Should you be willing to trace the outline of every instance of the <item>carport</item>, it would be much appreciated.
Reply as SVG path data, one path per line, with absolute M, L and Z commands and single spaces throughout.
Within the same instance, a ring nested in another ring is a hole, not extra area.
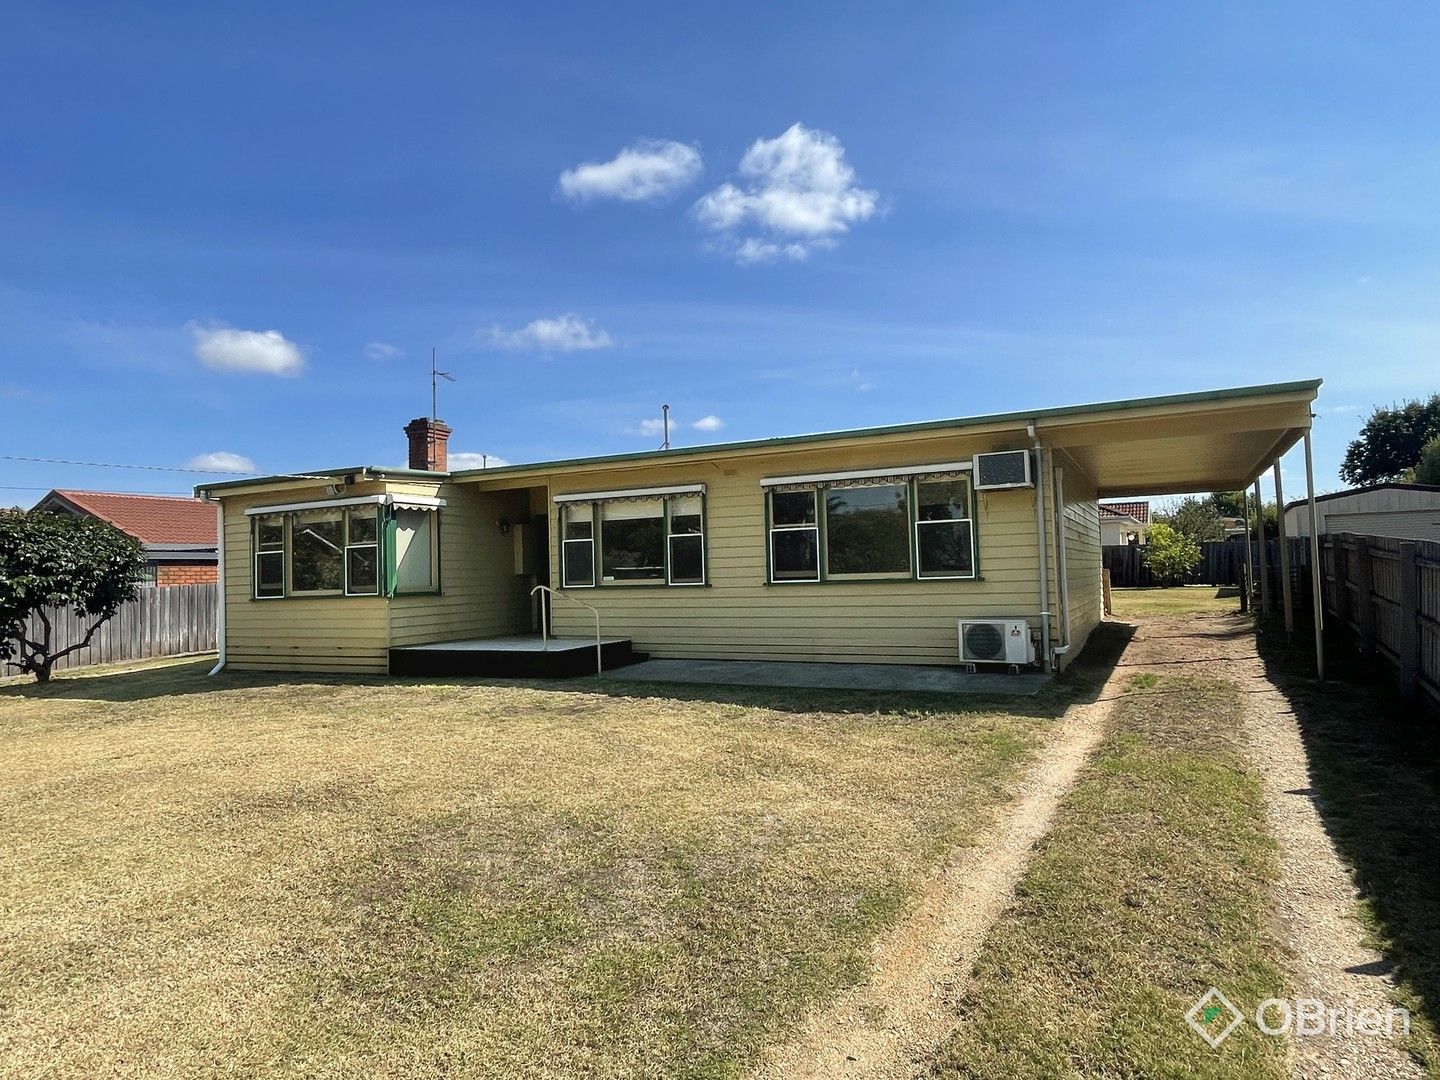
M 1268 471 L 1273 478 L 1277 506 L 1285 506 L 1280 461 L 1295 446 L 1303 444 L 1307 501 L 1314 514 L 1313 454 L 1311 440 L 1312 406 L 1323 380 L 1318 379 L 1118 403 L 1117 407 L 1078 406 L 1070 409 L 1047 410 L 1031 421 L 1030 434 L 1038 453 L 1050 455 L 1060 477 L 1067 462 L 1096 480 L 1100 498 L 1237 490 L 1247 495 L 1252 490 L 1257 507 L 1261 502 L 1261 480 Z M 1318 535 L 1309 536 L 1316 672 L 1324 679 L 1322 586 Z M 1287 635 L 1293 634 L 1295 613 L 1283 513 L 1279 525 L 1283 616 Z M 1258 545 L 1262 604 L 1268 608 L 1265 544 Z M 1246 559 L 1247 577 L 1256 577 L 1250 565 L 1252 537 L 1247 531 Z M 1063 555 L 1056 572 L 1064 574 Z

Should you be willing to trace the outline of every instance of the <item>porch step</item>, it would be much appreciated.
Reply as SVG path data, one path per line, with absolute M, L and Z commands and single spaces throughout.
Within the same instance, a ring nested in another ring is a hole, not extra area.
M 564 678 L 596 674 L 595 639 L 551 638 L 546 644 L 538 635 L 489 639 L 469 639 L 390 648 L 390 674 L 398 676 L 440 676 L 453 675 L 510 678 Z M 629 638 L 601 638 L 601 662 L 605 671 L 648 660 L 648 654 L 636 652 Z

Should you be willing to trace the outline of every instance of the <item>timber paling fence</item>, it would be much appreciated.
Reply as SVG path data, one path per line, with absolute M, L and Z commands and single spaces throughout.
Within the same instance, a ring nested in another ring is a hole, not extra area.
M 98 664 L 211 651 L 216 650 L 217 584 L 194 584 L 140 589 L 139 599 L 127 604 L 98 629 L 88 645 L 55 662 L 55 671 Z M 52 653 L 81 640 L 94 619 L 79 616 L 71 608 L 50 608 L 45 611 L 52 624 Z M 32 615 L 27 624 L 27 638 L 38 641 L 43 631 L 39 615 Z M 20 669 L 7 662 L 0 674 L 17 675 Z
M 1201 543 L 1201 563 L 1178 584 L 1228 586 L 1241 586 L 1245 562 L 1245 540 L 1237 537 L 1230 540 Z M 1103 567 L 1110 571 L 1112 587 L 1152 587 L 1160 584 L 1143 561 L 1144 546 L 1136 545 L 1107 545 L 1102 548 Z M 1293 587 L 1298 589 L 1310 555 L 1304 538 L 1288 538 Z M 1268 540 L 1267 554 L 1269 571 L 1274 587 L 1279 589 L 1279 539 Z M 1255 572 L 1259 571 L 1258 546 L 1252 543 L 1252 555 Z
M 1440 709 L 1440 542 L 1341 533 L 1321 535 L 1324 605 L 1332 627 L 1348 629 L 1363 654 L 1383 659 L 1392 669 L 1403 696 L 1424 698 L 1433 709 Z

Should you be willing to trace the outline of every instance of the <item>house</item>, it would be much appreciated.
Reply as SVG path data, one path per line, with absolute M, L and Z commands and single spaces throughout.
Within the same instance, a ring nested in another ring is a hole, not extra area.
M 994 619 L 1048 671 L 1071 662 L 1102 617 L 1100 498 L 1244 488 L 1308 433 L 1319 380 L 1291 383 L 455 472 L 446 471 L 449 426 L 424 417 L 408 424 L 409 468 L 358 466 L 201 485 L 196 493 L 216 504 L 222 528 L 221 665 L 239 669 L 360 673 L 474 671 L 487 642 L 546 629 L 565 641 L 629 645 L 657 657 L 958 665 L 958 620 Z
M 1148 500 L 1107 502 L 1099 504 L 1102 546 L 1135 545 L 1145 545 L 1150 521 L 1150 508 Z
M 46 494 L 32 509 L 102 519 L 141 542 L 146 552 L 146 585 L 214 584 L 217 580 L 217 527 L 214 509 L 195 497 L 55 489 Z
M 1436 541 L 1440 541 L 1440 486 L 1397 482 L 1370 485 L 1317 496 L 1315 511 L 1319 533 L 1351 533 Z M 1287 534 L 1293 536 L 1311 535 L 1309 508 L 1303 500 L 1295 500 L 1285 505 L 1285 525 Z

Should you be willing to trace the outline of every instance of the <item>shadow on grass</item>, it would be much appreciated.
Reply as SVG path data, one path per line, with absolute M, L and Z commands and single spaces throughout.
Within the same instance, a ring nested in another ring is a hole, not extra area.
M 1389 686 L 1385 673 L 1375 670 L 1343 641 L 1328 643 L 1327 664 L 1331 677 L 1323 684 L 1313 678 L 1313 659 L 1307 650 L 1285 644 L 1283 632 L 1260 633 L 1260 653 L 1271 678 L 1286 696 L 1298 720 L 1311 771 L 1312 788 L 1295 792 L 1298 797 L 1313 797 L 1328 833 L 1354 870 L 1365 920 L 1401 986 L 1401 1003 L 1429 1019 L 1431 1033 L 1440 1017 L 1440 874 L 1434 865 L 1440 842 L 1440 723 L 1418 703 L 1403 701 Z M 1440 1068 L 1440 1050 L 1432 1035 L 1420 1035 L 1416 1048 L 1432 1070 Z M 1294 641 L 1308 644 L 1308 631 L 1297 626 Z
M 1091 635 L 1083 652 L 1068 669 L 1034 696 L 959 694 L 865 690 L 627 682 L 621 683 L 589 677 L 560 680 L 504 680 L 480 677 L 402 678 L 313 674 L 222 673 L 208 678 L 213 659 L 89 675 L 80 672 L 58 675 L 48 684 L 22 682 L 0 687 L 0 704 L 9 699 L 89 700 L 128 702 L 258 688 L 369 685 L 393 690 L 405 688 L 497 686 L 597 694 L 618 699 L 731 704 L 787 712 L 890 714 L 912 716 L 997 712 L 1040 717 L 1058 716 L 1071 706 L 1093 701 L 1136 629 L 1127 623 L 1105 623 Z

